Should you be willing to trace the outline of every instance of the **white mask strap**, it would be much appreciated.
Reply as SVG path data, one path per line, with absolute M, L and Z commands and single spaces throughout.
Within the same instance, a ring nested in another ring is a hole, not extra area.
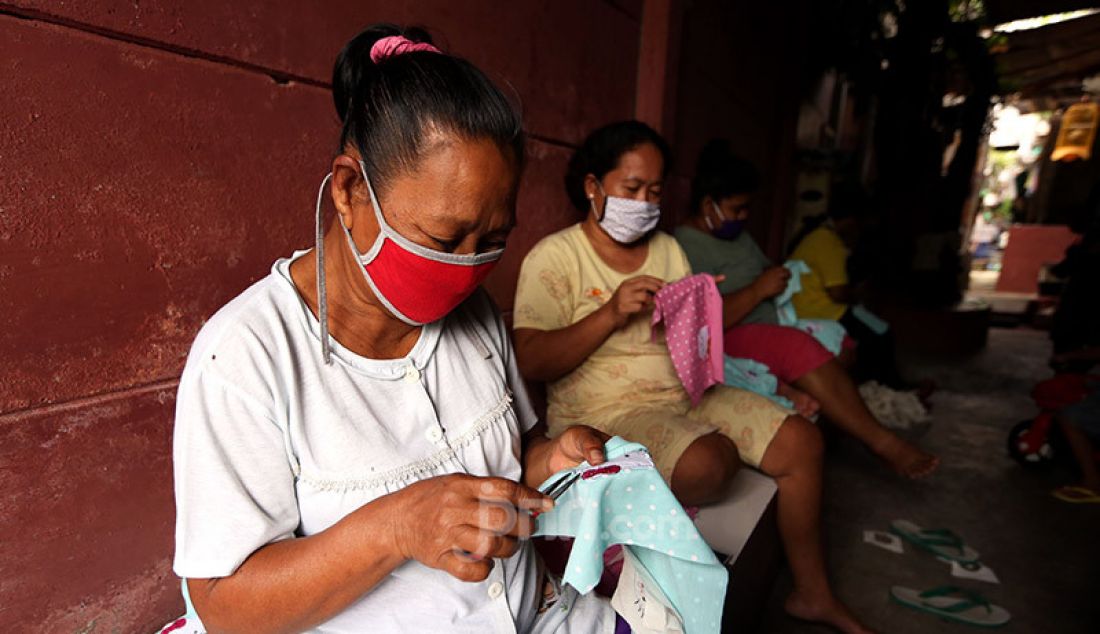
M 595 179 L 595 183 L 599 191 L 604 197 L 603 213 L 602 215 L 595 205 L 594 196 L 590 199 L 590 204 L 594 213 L 596 214 L 597 222 L 601 222 L 606 214 L 608 196 L 599 179 Z
M 712 200 L 711 203 L 711 207 L 718 218 L 719 224 L 723 223 L 726 219 L 717 203 Z M 709 217 L 704 216 L 704 218 L 709 229 L 713 230 L 714 226 Z
M 323 217 L 322 204 L 325 187 L 332 179 L 331 172 L 324 177 L 318 192 L 315 214 L 315 242 L 317 274 L 318 314 L 320 325 L 320 333 L 323 365 L 331 365 L 331 357 L 328 328 L 327 300 L 324 253 Z

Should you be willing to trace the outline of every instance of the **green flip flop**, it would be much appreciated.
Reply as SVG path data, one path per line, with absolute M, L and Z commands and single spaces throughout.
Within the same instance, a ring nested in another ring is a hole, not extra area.
M 1008 623 L 1012 617 L 1004 607 L 991 604 L 982 596 L 974 592 L 954 586 L 944 586 L 933 588 L 923 592 L 899 586 L 893 586 L 890 591 L 891 598 L 904 606 L 938 616 L 943 619 L 970 625 L 989 628 L 1000 627 Z
M 924 529 L 906 520 L 894 520 L 890 526 L 890 531 L 915 546 L 941 557 L 963 563 L 975 562 L 980 560 L 980 553 L 964 543 L 961 537 L 947 529 Z

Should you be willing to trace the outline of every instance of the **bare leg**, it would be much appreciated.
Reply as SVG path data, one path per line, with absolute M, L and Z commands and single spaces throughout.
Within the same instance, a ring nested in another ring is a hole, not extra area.
M 820 403 L 813 397 L 807 393 L 779 380 L 777 387 L 776 394 L 790 400 L 794 405 L 794 409 L 803 417 L 809 418 L 815 415 L 820 409 Z
M 856 359 L 856 352 L 854 347 L 843 347 L 837 357 L 837 361 L 843 369 L 850 371 L 854 368 Z
M 827 577 L 820 535 L 820 511 L 822 484 L 823 443 L 819 432 L 808 420 L 792 415 L 782 425 L 765 452 L 760 467 L 762 471 L 776 479 L 778 486 L 778 520 L 781 537 L 794 580 L 794 589 L 785 604 L 786 611 L 796 618 L 826 623 L 847 634 L 862 634 L 870 631 L 858 621 L 848 608 L 834 596 Z
M 741 464 L 736 446 L 728 437 L 716 432 L 697 438 L 679 458 L 673 472 L 670 485 L 672 490 L 681 503 L 686 506 L 692 506 L 710 503 L 720 500 L 726 493 L 729 485 Z
M 1058 421 L 1069 446 L 1078 464 L 1082 474 L 1082 479 L 1080 485 L 1095 492 L 1100 494 L 1100 471 L 1097 467 L 1094 456 L 1094 450 L 1091 440 L 1071 421 L 1059 415 Z
M 849 376 L 837 362 L 830 360 L 818 368 L 802 376 L 794 382 L 797 387 L 813 396 L 820 403 L 822 412 L 839 427 L 865 444 L 875 453 L 888 462 L 895 471 L 909 478 L 921 478 L 933 472 L 939 466 L 939 458 L 922 450 L 881 425 L 870 412 Z

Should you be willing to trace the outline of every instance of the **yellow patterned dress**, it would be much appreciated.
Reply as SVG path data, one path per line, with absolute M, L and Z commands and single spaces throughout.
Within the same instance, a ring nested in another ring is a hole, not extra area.
M 548 427 L 554 436 L 570 425 L 586 424 L 646 445 L 667 481 L 678 459 L 691 443 L 701 436 L 718 430 L 734 441 L 744 462 L 758 467 L 771 440 L 790 412 L 755 394 L 726 386 L 711 387 L 698 407 L 693 409 L 675 371 L 661 330 L 654 336 L 650 326 L 652 311 L 643 311 L 614 333 L 576 369 L 548 385 Z M 623 274 L 609 267 L 592 248 L 579 223 L 542 239 L 525 258 L 520 272 L 514 310 L 514 329 L 559 330 L 578 322 L 604 305 L 623 281 L 644 274 L 670 282 L 692 274 L 684 251 L 670 235 L 657 231 L 650 240 L 646 261 L 638 270 Z

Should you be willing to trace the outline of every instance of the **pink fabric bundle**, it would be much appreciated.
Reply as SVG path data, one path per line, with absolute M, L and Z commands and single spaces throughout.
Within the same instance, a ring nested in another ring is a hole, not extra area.
M 652 320 L 655 336 L 658 323 L 664 321 L 668 349 L 678 375 L 694 406 L 700 402 L 704 393 L 710 386 L 723 381 L 724 371 L 722 344 L 722 300 L 713 277 L 708 274 L 697 274 L 665 286 L 655 296 L 656 305 Z

